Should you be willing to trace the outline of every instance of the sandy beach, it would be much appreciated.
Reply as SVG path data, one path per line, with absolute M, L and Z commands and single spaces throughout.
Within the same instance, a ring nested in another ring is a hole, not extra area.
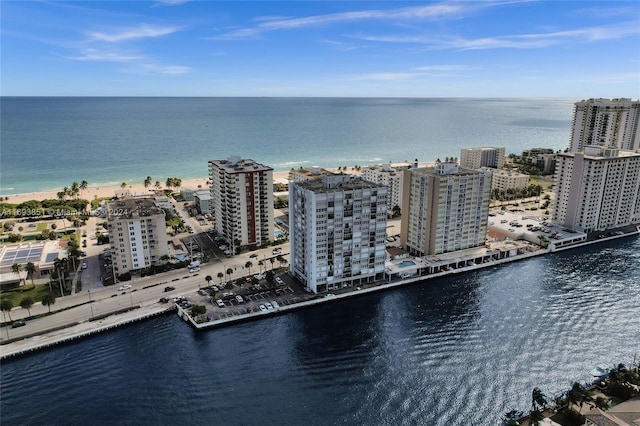
M 114 197 L 116 194 L 124 189 L 119 186 L 93 186 L 89 182 L 89 187 L 80 194 L 80 198 L 82 198 L 90 201 L 97 198 L 110 197 Z M 64 188 L 60 188 L 56 191 L 36 192 L 7 195 L 8 199 L 5 202 L 13 204 L 19 204 L 31 200 L 57 199 L 57 193 Z M 155 187 L 144 188 L 143 183 L 127 185 L 125 190 L 128 190 L 133 196 L 137 196 L 147 194 L 151 195 L 155 192 Z M 181 188 L 203 189 L 207 188 L 207 177 L 197 179 L 183 180 L 181 184 Z M 273 183 L 284 182 L 288 181 L 289 172 L 287 171 L 273 172 Z M 359 175 L 359 172 L 354 170 L 348 170 L 349 174 Z M 337 168 L 333 169 L 326 169 L 334 172 L 338 172 Z M 164 182 L 163 182 L 162 189 L 165 189 Z M 174 190 L 175 193 L 180 190 Z

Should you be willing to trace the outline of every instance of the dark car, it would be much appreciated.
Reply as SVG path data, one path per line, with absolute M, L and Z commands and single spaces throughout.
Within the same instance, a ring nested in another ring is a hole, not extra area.
M 251 254 L 250 257 L 251 258 L 257 258 L 258 256 L 258 255 L 254 253 L 255 254 Z
M 164 288 L 164 291 L 167 292 L 175 290 L 175 287 L 171 286 L 168 286 Z
M 26 326 L 26 322 L 21 320 L 20 320 L 12 323 L 12 328 L 18 328 L 16 327 Z
M 160 303 L 168 303 L 169 301 L 169 299 L 165 297 L 163 297 L 159 299 Z

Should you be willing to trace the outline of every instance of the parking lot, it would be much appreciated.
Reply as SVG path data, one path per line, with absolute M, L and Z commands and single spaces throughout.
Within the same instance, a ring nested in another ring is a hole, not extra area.
M 274 288 L 263 278 L 257 283 L 239 286 L 233 282 L 231 288 L 225 283 L 207 286 L 182 299 L 172 300 L 187 309 L 194 305 L 204 305 L 207 310 L 206 317 L 211 321 L 254 312 L 261 312 L 274 311 L 281 307 L 308 300 L 314 296 L 301 290 L 293 290 L 296 286 L 287 274 L 278 274 L 274 279 Z M 278 284 L 275 278 L 279 279 L 283 284 Z

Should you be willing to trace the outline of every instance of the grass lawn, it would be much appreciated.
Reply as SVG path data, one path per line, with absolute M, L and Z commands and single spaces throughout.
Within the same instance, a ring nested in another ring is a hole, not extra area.
M 0 300 L 10 300 L 13 304 L 14 308 L 20 306 L 20 301 L 26 297 L 31 297 L 34 301 L 39 302 L 41 301 L 43 297 L 49 293 L 49 284 L 38 284 L 34 287 L 28 280 L 26 285 L 20 288 L 2 291 L 0 294 Z M 59 288 L 59 284 L 52 285 L 53 293 L 56 298 L 60 297 Z M 71 282 L 67 281 L 65 290 L 65 294 L 69 294 Z
M 46 229 L 50 227 L 50 223 L 48 222 L 40 222 L 36 224 L 38 225 L 37 226 L 36 230 L 39 232 L 41 232 Z

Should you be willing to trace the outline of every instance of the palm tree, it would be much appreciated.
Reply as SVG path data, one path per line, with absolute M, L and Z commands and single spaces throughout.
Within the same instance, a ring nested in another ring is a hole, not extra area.
M 594 403 L 595 407 L 600 409 L 603 410 L 607 410 L 609 407 L 609 400 L 603 396 L 599 396 L 595 398 Z
M 0 303 L 0 310 L 2 310 L 3 314 L 8 313 L 10 321 L 12 321 L 10 314 L 10 310 L 11 311 L 13 307 L 13 303 L 11 300 L 7 299 L 3 299 Z M 6 322 L 6 318 L 5 316 L 5 320 Z
M 224 277 L 224 273 L 222 272 L 218 272 L 217 276 L 220 280 L 220 283 L 222 283 L 222 278 Z
M 251 268 L 253 265 L 254 264 L 250 261 L 247 261 L 245 264 L 245 268 L 248 268 L 249 270 L 249 275 L 251 275 Z
M 73 197 L 75 195 L 76 199 L 80 192 L 80 185 L 76 182 L 74 181 L 71 186 L 70 192 Z
M 264 264 L 265 263 L 261 260 L 259 261 L 258 262 L 260 272 L 262 272 L 262 267 Z
M 270 259 L 269 257 L 269 260 L 272 266 L 272 271 L 274 267 L 275 266 L 273 266 L 275 262 L 275 260 L 272 256 Z
M 127 185 L 126 182 L 122 182 L 120 186 L 122 189 L 125 189 Z
M 213 278 L 209 275 L 208 274 L 205 278 L 206 281 L 208 286 L 210 285 L 210 281 L 211 282 Z
M 54 270 L 57 271 L 60 288 L 61 296 L 64 296 L 63 284 L 65 280 L 64 273 L 65 273 L 68 266 L 68 262 L 66 258 L 60 259 L 61 258 L 58 258 L 54 259 Z
M 20 276 L 20 271 L 21 273 L 24 269 L 23 265 L 22 265 L 18 263 L 14 263 L 11 267 L 11 271 L 19 276 L 20 281 L 22 281 L 22 279 Z
M 29 317 L 31 316 L 30 312 L 30 308 L 33 306 L 34 302 L 34 300 L 30 297 L 26 296 L 28 297 L 24 297 L 20 302 L 20 306 L 24 309 L 27 309 L 28 311 Z
M 543 410 L 547 408 L 546 407 L 548 402 L 546 395 L 537 387 L 535 387 L 532 392 L 532 410 L 539 410 L 541 407 Z
M 88 189 L 88 182 L 86 180 L 82 180 L 79 186 L 79 188 L 83 193 L 83 191 Z
M 227 281 L 231 280 L 230 279 L 230 277 L 234 271 L 233 270 L 232 268 L 229 268 L 226 270 L 227 278 L 228 276 Z
M 166 180 L 165 185 L 169 191 L 174 185 L 174 178 L 168 177 Z
M 161 181 L 156 181 L 154 186 L 156 186 L 154 187 L 158 190 L 160 190 L 162 186 L 160 182 Z
M 152 182 L 152 180 L 151 176 L 147 176 L 143 183 L 144 183 L 145 190 L 146 189 L 147 189 L 151 186 Z
M 63 196 L 63 200 L 70 194 L 70 190 L 69 187 L 65 186 L 62 191 L 64 195 Z
M 30 262 L 28 262 L 25 267 L 25 269 L 27 272 L 28 276 L 30 276 L 32 284 L 32 285 L 36 285 L 34 283 L 34 273 L 35 273 L 37 268 L 36 267 L 34 263 Z
M 49 310 L 50 313 L 51 311 L 51 304 L 52 306 L 55 302 L 55 296 L 51 293 L 49 293 L 42 298 L 42 304 L 48 306 Z

